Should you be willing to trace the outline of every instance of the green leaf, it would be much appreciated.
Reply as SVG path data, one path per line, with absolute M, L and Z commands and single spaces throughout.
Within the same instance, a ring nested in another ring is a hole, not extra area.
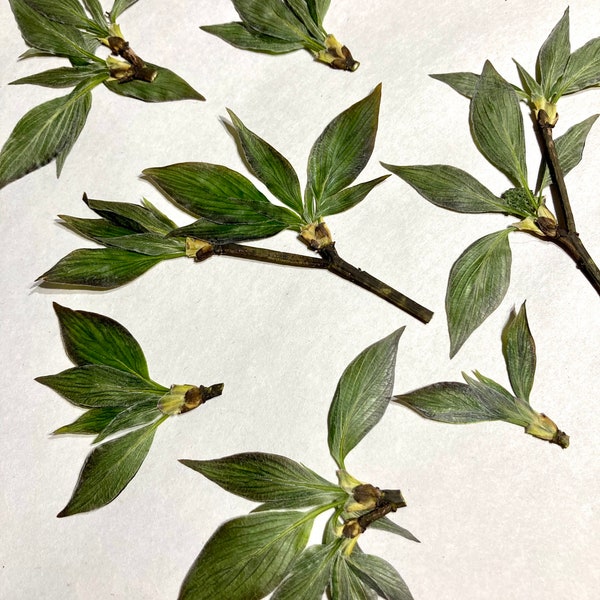
M 98 434 L 123 410 L 122 407 L 102 407 L 100 408 L 92 408 L 83 413 L 77 420 L 70 424 L 62 427 L 53 432 L 54 435 L 67 434 L 78 434 L 82 435 L 93 434 Z
M 454 356 L 471 334 L 498 306 L 504 297 L 510 281 L 511 253 L 508 237 L 511 228 L 487 235 L 470 245 L 455 262 L 450 272 L 446 296 L 446 311 L 451 345 L 450 357 Z
M 91 104 L 88 82 L 83 82 L 72 91 L 69 95 L 53 99 L 33 108 L 20 119 L 0 152 L 0 188 L 45 165 L 62 153 L 70 150 L 80 133 L 87 117 Z
M 146 102 L 166 102 L 190 99 L 202 101 L 206 99 L 178 75 L 169 69 L 155 65 L 147 62 L 146 66 L 153 69 L 157 72 L 155 79 L 151 82 L 136 80 L 121 83 L 116 80 L 108 80 L 104 82 L 106 87 L 111 91 L 119 95 L 136 99 Z
M 183 464 L 200 473 L 227 491 L 255 502 L 265 503 L 264 510 L 281 509 L 293 509 L 331 503 L 340 500 L 342 505 L 348 495 L 338 486 L 324 479 L 303 465 L 285 457 L 273 454 L 259 453 L 243 453 L 218 459 L 201 461 L 189 460 L 179 460 Z
M 578 165 L 581 160 L 587 137 L 593 125 L 599 116 L 596 114 L 577 124 L 568 129 L 564 134 L 555 140 L 556 149 L 560 165 L 564 175 L 568 174 L 572 169 Z M 539 189 L 543 189 L 547 186 L 551 184 L 551 176 L 544 162 L 544 173 L 541 184 Z
M 335 558 L 332 569 L 330 585 L 330 596 L 331 600 L 344 600 L 348 599 L 357 600 L 377 600 L 378 597 L 376 593 L 365 585 L 355 572 L 351 570 L 348 565 L 346 557 L 342 554 L 338 554 Z
M 271 597 L 272 600 L 321 600 L 330 579 L 333 561 L 339 547 L 339 539 L 328 545 L 315 545 L 307 548 L 293 564 L 290 574 L 275 591 Z
M 350 567 L 359 578 L 373 589 L 383 598 L 387 600 L 413 600 L 413 597 L 404 581 L 392 565 L 383 559 L 373 555 L 364 554 L 356 552 L 346 559 Z
M 514 61 L 518 71 L 520 79 L 525 91 L 532 102 L 539 98 L 544 98 L 544 92 L 541 86 L 532 75 L 531 75 L 516 61 Z
M 149 256 L 114 248 L 90 249 L 85 248 L 73 251 L 63 258 L 39 278 L 43 285 L 86 287 L 94 289 L 111 289 L 132 281 L 163 260 L 173 258 L 173 256 Z
M 355 185 L 344 189 L 331 196 L 323 198 L 319 205 L 319 209 L 315 217 L 323 217 L 333 215 L 346 211 L 360 203 L 370 192 L 375 187 L 389 177 L 389 175 L 384 175 L 373 180 Z
M 303 207 L 301 190 L 297 174 L 287 159 L 264 140 L 247 128 L 243 123 L 232 111 L 228 109 L 245 157 L 251 171 L 269 190 L 274 196 L 297 213 L 302 215 Z
M 370 525 L 371 529 L 376 529 L 397 535 L 414 542 L 420 543 L 420 540 L 414 536 L 411 532 L 395 523 L 391 519 L 384 517 L 375 521 Z M 395 396 L 391 400 L 397 401 Z
M 353 105 L 336 117 L 330 122 L 312 147 L 308 161 L 308 173 L 307 196 L 315 198 L 317 212 L 319 212 L 321 201 L 328 196 L 332 196 L 352 183 L 365 167 L 373 151 L 377 129 L 381 92 L 381 84 L 379 84 L 370 95 Z
M 73 67 L 63 67 L 52 69 L 36 74 L 18 79 L 10 83 L 10 85 L 30 84 L 53 88 L 66 88 L 75 86 L 93 77 L 106 71 L 107 68 L 97 63 Z
M 169 255 L 173 257 L 182 257 L 186 255 L 184 240 L 171 237 L 166 238 L 160 234 L 152 233 L 143 233 L 116 237 L 101 238 L 100 240 L 104 245 L 123 249 L 150 256 L 164 256 Z
M 331 455 L 340 468 L 344 468 L 344 458 L 380 420 L 388 406 L 392 392 L 398 341 L 403 332 L 402 328 L 365 349 L 348 365 L 338 383 L 328 414 L 328 442 Z
M 115 0 L 114 4 L 110 11 L 110 19 L 112 23 L 115 23 L 121 14 L 139 0 Z
M 307 520 L 303 513 L 287 511 L 256 513 L 233 519 L 220 526 L 208 541 L 187 574 L 180 591 L 179 600 L 259 600 L 275 589 L 306 545 L 312 526 L 312 520 Z
M 323 42 L 325 41 L 326 35 L 322 28 L 310 11 L 307 0 L 284 0 L 284 2 L 292 11 L 305 27 L 313 39 Z
M 600 36 L 591 40 L 573 53 L 570 57 L 564 72 L 562 80 L 559 82 L 557 95 L 562 95 L 571 94 L 596 85 L 600 84 Z
M 279 0 L 232 0 L 236 10 L 246 26 L 257 31 L 262 34 L 294 42 L 311 42 L 309 35 L 305 27 L 285 5 Z
M 307 4 L 314 21 L 317 25 L 322 26 L 323 24 L 323 20 L 328 10 L 330 4 L 330 0 L 307 0 Z
M 539 80 L 543 89 L 544 97 L 551 101 L 558 82 L 560 81 L 570 56 L 569 19 L 569 9 L 567 8 L 559 21 L 541 47 L 537 59 L 537 68 L 539 75 Z
M 84 237 L 99 243 L 101 239 L 123 236 L 131 234 L 131 230 L 111 223 L 104 219 L 88 219 L 63 215 L 59 215 L 62 225 Z
M 33 48 L 59 56 L 63 56 L 86 62 L 91 61 L 90 53 L 86 50 L 84 37 L 75 27 L 50 20 L 32 8 L 23 0 L 9 0 L 15 19 L 25 42 Z
M 164 414 L 158 408 L 156 398 L 149 401 L 142 401 L 126 408 L 116 415 L 96 437 L 93 443 L 96 444 L 102 441 L 108 437 L 118 432 L 134 428 L 154 422 Z
M 79 0 L 62 0 L 58 2 L 55 0 L 25 0 L 25 3 L 32 9 L 48 18 L 48 19 L 72 26 L 76 28 L 85 27 L 88 21 L 87 16 Z
M 102 29 L 106 29 L 108 32 L 107 24 L 104 11 L 99 1 L 100 0 L 82 0 L 83 5 L 84 5 L 92 17 L 93 21 Z
M 489 61 L 486 61 L 483 71 L 475 90 L 470 106 L 470 120 L 472 135 L 480 151 L 492 165 L 504 173 L 515 183 L 527 188 L 527 168 L 525 158 L 525 146 L 522 116 L 518 98 L 513 88 L 498 74 Z
M 512 388 L 517 397 L 528 402 L 534 379 L 536 364 L 536 354 L 535 343 L 529 327 L 526 311 L 525 302 L 517 314 L 512 313 L 502 333 L 502 347 L 508 373 Z
M 144 401 L 158 401 L 168 390 L 136 375 L 109 366 L 88 364 L 66 370 L 54 375 L 43 376 L 36 378 L 38 382 L 49 387 L 73 404 L 86 408 L 118 406 L 125 407 Z
M 201 217 L 217 223 L 242 224 L 262 223 L 276 221 L 285 226 L 297 224 L 299 218 L 287 209 L 274 205 L 244 176 L 224 166 L 205 163 L 181 163 L 163 167 L 143 170 L 144 177 L 165 195 L 169 200 L 197 217 Z
M 69 309 L 54 302 L 53 306 L 59 321 L 60 331 L 66 354 L 75 365 L 80 366 L 90 364 L 103 365 L 138 375 L 145 379 L 149 379 L 149 374 L 145 357 L 139 344 L 127 329 L 117 322 L 110 318 L 96 313 Z
M 115 499 L 123 490 L 135 475 L 139 469 L 149 450 L 158 424 L 154 423 L 101 445 L 94 449 L 87 457 L 72 496 L 67 505 L 57 516 L 63 517 L 96 509 L 106 505 Z
M 469 72 L 454 72 L 456 73 L 432 74 L 429 76 L 448 85 L 460 94 L 470 99 L 473 97 L 476 88 L 479 81 L 479 75 Z
M 165 225 L 167 231 L 169 231 L 176 228 L 177 226 L 172 220 L 147 199 L 143 197 L 142 201 L 142 205 L 152 213 L 159 221 Z
M 496 196 L 476 179 L 461 169 L 446 165 L 398 166 L 383 163 L 381 165 L 408 183 L 424 198 L 437 206 L 460 213 L 483 213 L 490 212 L 511 213 L 510 207 L 500 198 Z
M 304 43 L 299 41 L 289 41 L 262 34 L 246 27 L 243 23 L 237 22 L 226 23 L 199 27 L 204 31 L 220 38 L 235 47 L 247 50 L 272 54 L 281 54 L 290 52 L 304 48 Z
M 171 235 L 182 237 L 191 237 L 207 241 L 216 244 L 235 243 L 245 241 L 256 240 L 270 237 L 286 229 L 286 226 L 276 221 L 266 220 L 262 223 L 238 224 L 225 224 L 215 223 L 205 219 L 201 219 L 191 224 L 180 228 L 173 231 Z

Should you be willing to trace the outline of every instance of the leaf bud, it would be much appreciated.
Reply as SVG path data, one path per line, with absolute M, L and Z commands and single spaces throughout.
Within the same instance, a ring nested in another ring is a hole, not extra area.
M 185 246 L 186 256 L 192 258 L 197 262 L 200 262 L 208 258 L 214 254 L 213 246 L 209 242 L 195 238 L 187 237 L 186 239 Z
M 370 510 L 376 507 L 382 497 L 382 493 L 380 489 L 370 484 L 360 484 L 352 489 L 352 495 L 354 502 L 349 501 L 345 506 L 345 510 L 348 512 L 357 512 Z
M 569 436 L 565 433 L 559 430 L 555 423 L 543 413 L 535 413 L 533 421 L 525 428 L 525 432 L 533 436 L 538 438 L 560 446 L 561 448 L 566 449 L 569 445 Z
M 216 384 L 209 387 L 188 385 L 172 385 L 169 392 L 162 397 L 158 404 L 158 408 L 165 414 L 172 416 L 185 413 L 193 410 L 211 398 L 221 395 L 223 388 L 223 384 Z
M 334 69 L 350 71 L 354 71 L 359 67 L 360 63 L 353 58 L 351 52 L 346 46 L 341 44 L 331 33 L 325 38 L 325 49 L 320 51 L 315 54 L 316 59 L 327 64 Z
M 312 223 L 303 227 L 300 233 L 300 239 L 310 248 L 314 250 L 319 250 L 333 244 L 333 240 L 329 229 L 325 222 L 322 221 L 317 223 Z

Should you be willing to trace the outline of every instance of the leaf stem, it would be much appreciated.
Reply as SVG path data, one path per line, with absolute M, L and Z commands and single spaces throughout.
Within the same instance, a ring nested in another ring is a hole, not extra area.
M 563 171 L 560 164 L 553 137 L 553 124 L 545 110 L 539 110 L 536 121 L 541 135 L 544 157 L 547 163 L 554 186 L 554 196 L 559 226 L 555 235 L 551 235 L 546 238 L 560 247 L 570 256 L 598 294 L 600 294 L 600 270 L 585 247 L 578 234 L 565 183 Z

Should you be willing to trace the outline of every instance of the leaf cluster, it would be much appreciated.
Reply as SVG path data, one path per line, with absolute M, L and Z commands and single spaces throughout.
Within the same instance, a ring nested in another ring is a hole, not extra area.
M 105 60 L 95 54 L 101 42 L 116 53 L 112 40 L 120 40 L 125 51 L 121 56 L 127 59 L 133 55 L 123 38 L 115 19 L 138 0 L 116 0 L 109 12 L 105 13 L 98 0 L 68 0 L 59 2 L 48 0 L 10 0 L 11 8 L 24 41 L 30 47 L 21 58 L 56 56 L 69 60 L 69 66 L 55 68 L 16 80 L 11 84 L 30 84 L 59 89 L 73 88 L 70 93 L 43 103 L 27 112 L 18 122 L 0 152 L 0 188 L 55 160 L 58 177 L 65 161 L 84 127 L 92 102 L 91 90 L 101 84 L 114 93 L 149 102 L 159 102 L 186 99 L 205 99 L 180 77 L 168 69 L 145 63 L 135 55 L 135 65 L 109 57 Z M 135 67 L 152 71 L 152 82 L 135 80 Z M 127 73 L 131 79 L 123 77 Z
M 200 473 L 229 492 L 260 504 L 251 514 L 233 519 L 220 526 L 208 541 L 187 574 L 180 592 L 180 599 L 258 600 L 273 592 L 272 599 L 319 600 L 325 591 L 334 600 L 384 597 L 390 600 L 411 600 L 412 596 L 402 578 L 390 564 L 376 556 L 364 554 L 356 544 L 357 538 L 367 525 L 353 529 L 361 515 L 371 515 L 374 511 L 391 512 L 404 505 L 399 492 L 391 492 L 395 504 L 386 500 L 385 492 L 355 480 L 345 471 L 344 462 L 347 455 L 380 420 L 391 399 L 398 342 L 403 330 L 399 330 L 362 351 L 348 366 L 341 377 L 329 410 L 328 423 L 330 453 L 340 469 L 336 485 L 305 466 L 282 456 L 262 453 L 242 453 L 214 460 L 181 460 L 183 464 Z M 306 547 L 315 518 L 326 511 L 333 511 L 324 530 L 322 543 Z M 369 525 L 418 541 L 412 534 L 383 516 L 369 521 Z
M 155 382 L 150 378 L 145 357 L 141 348 L 130 332 L 117 322 L 105 316 L 90 312 L 72 310 L 54 303 L 66 354 L 76 366 L 56 374 L 38 377 L 38 382 L 51 388 L 75 406 L 86 409 L 75 421 L 56 430 L 55 434 L 93 435 L 95 447 L 86 459 L 71 499 L 58 516 L 62 517 L 99 508 L 109 503 L 117 497 L 136 474 L 149 451 L 157 428 L 169 416 L 195 408 L 186 405 L 185 392 L 191 389 L 201 394 L 206 389 L 189 386 L 174 386 L 170 389 Z M 216 385 L 201 400 L 221 394 L 222 386 Z

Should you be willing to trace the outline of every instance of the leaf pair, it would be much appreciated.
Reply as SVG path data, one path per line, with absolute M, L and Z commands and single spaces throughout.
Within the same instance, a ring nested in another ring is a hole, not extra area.
M 333 68 L 350 71 L 356 70 L 359 65 L 352 57 L 348 49 L 337 42 L 333 36 L 327 34 L 323 27 L 323 19 L 329 7 L 329 0 L 231 0 L 242 21 L 200 27 L 201 29 L 218 37 L 238 48 L 272 54 L 287 53 L 304 48 L 312 52 L 317 60 L 324 62 Z
M 502 348 L 509 378 L 514 395 L 499 384 L 475 371 L 475 379 L 463 374 L 466 383 L 450 382 L 443 382 L 430 385 L 406 394 L 395 396 L 393 400 L 409 407 L 425 418 L 448 423 L 471 423 L 485 421 L 501 420 L 524 427 L 526 433 L 566 448 L 569 442 L 568 436 L 559 430 L 549 418 L 533 410 L 528 402 L 535 374 L 536 360 L 535 344 L 528 323 L 525 305 L 524 303 L 518 313 L 513 313 L 503 331 L 502 338 Z
M 170 390 L 150 379 L 145 357 L 139 344 L 125 328 L 112 319 L 95 313 L 73 310 L 54 304 L 66 353 L 76 366 L 58 374 L 38 377 L 37 381 L 51 388 L 73 404 L 86 410 L 76 421 L 57 430 L 54 434 L 72 434 L 95 435 L 94 444 L 98 444 L 86 459 L 71 499 L 58 516 L 62 517 L 95 509 L 108 504 L 118 496 L 136 474 L 150 449 L 156 429 L 168 416 L 191 410 L 207 399 L 221 393 L 222 384 L 208 388 L 189 386 L 173 386 Z M 123 434 L 107 443 L 103 440 L 116 434 Z
M 207 543 L 190 569 L 179 592 L 181 600 L 258 600 L 273 592 L 272 598 L 279 600 L 319 600 L 327 590 L 333 600 L 383 597 L 395 600 L 408 600 L 412 597 L 403 580 L 389 563 L 377 557 L 363 554 L 356 545 L 356 535 L 345 536 L 343 525 L 356 516 L 367 514 L 376 506 L 381 510 L 382 503 L 355 493 L 358 488 L 367 488 L 382 496 L 381 490 L 362 484 L 343 471 L 339 472 L 340 484 L 331 483 L 303 465 L 282 456 L 262 453 L 245 453 L 214 460 L 184 460 L 180 461 L 230 492 L 260 504 L 251 514 L 233 519 L 220 526 Z M 382 417 L 391 397 L 398 340 L 403 331 L 399 330 L 363 351 L 347 368 L 341 378 L 331 405 L 328 420 L 330 454 L 342 469 L 346 455 Z M 334 510 L 323 535 L 323 544 L 306 547 L 315 517 L 329 510 Z M 372 525 L 417 541 L 409 532 L 384 518 L 373 520 Z M 313 508 L 308 512 L 299 512 L 300 508 Z
M 67 58 L 72 65 L 52 69 L 16 80 L 12 84 L 31 84 L 54 88 L 74 88 L 70 94 L 46 102 L 32 109 L 20 119 L 0 152 L 0 188 L 55 160 L 59 177 L 66 158 L 82 131 L 92 102 L 91 91 L 101 83 L 116 94 L 151 102 L 193 99 L 200 100 L 204 98 L 172 71 L 153 65 L 147 65 L 136 56 L 135 63 L 138 69 L 147 68 L 153 71 L 153 83 L 135 80 L 135 71 L 131 63 L 108 58 L 106 62 L 94 54 L 101 40 L 115 52 L 108 40 L 120 40 L 126 50 L 121 56 L 131 58 L 134 54 L 119 36 L 120 32 L 115 22 L 116 18 L 135 2 L 116 0 L 109 14 L 110 23 L 97 0 L 55 2 L 48 0 L 10 0 L 12 10 L 24 40 L 31 49 L 22 56 L 57 56 Z M 126 72 L 134 79 L 129 82 L 122 77 Z

